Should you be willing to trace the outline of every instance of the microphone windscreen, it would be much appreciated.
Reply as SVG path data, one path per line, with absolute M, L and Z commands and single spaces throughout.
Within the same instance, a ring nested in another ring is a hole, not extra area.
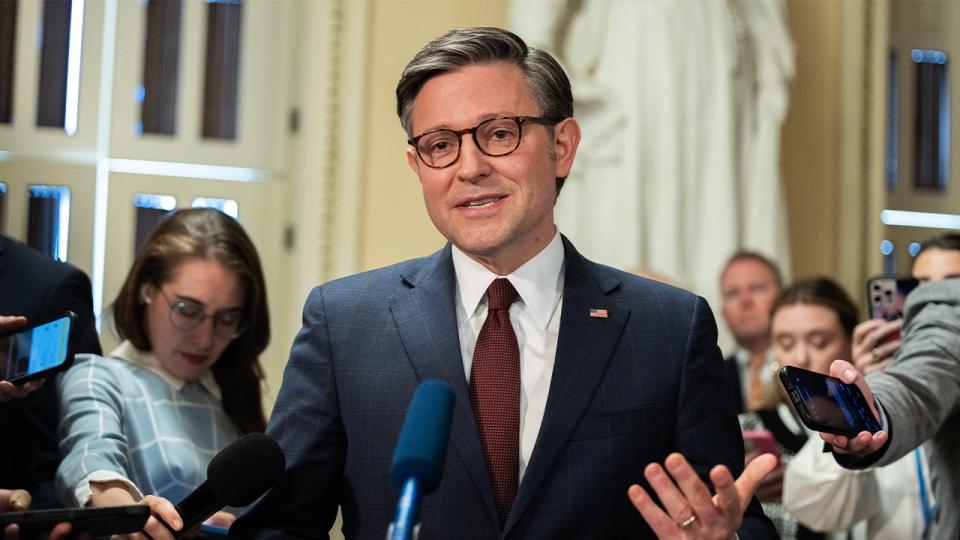
M 391 477 L 394 484 L 400 489 L 409 477 L 416 477 L 420 482 L 424 493 L 430 493 L 438 486 L 443 472 L 455 399 L 453 390 L 441 380 L 431 379 L 421 383 L 416 389 L 404 422 L 394 453 L 391 468 Z
M 280 479 L 285 469 L 285 457 L 279 445 L 270 437 L 261 433 L 250 433 L 243 436 L 219 452 L 210 462 L 207 469 L 207 484 L 218 501 L 222 501 L 224 506 L 242 507 L 252 503 L 269 489 Z

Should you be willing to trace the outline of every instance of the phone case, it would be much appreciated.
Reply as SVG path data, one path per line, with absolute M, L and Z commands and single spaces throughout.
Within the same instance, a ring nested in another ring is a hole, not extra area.
M 856 385 L 844 383 L 839 379 L 804 369 L 788 366 L 780 369 L 778 375 L 792 403 L 802 422 L 811 430 L 851 437 L 855 436 L 862 431 L 874 432 L 879 431 L 880 427 L 860 389 Z
M 0 338 L 3 338 L 31 331 L 36 328 L 45 325 L 63 318 L 69 318 L 69 331 L 67 343 L 66 358 L 63 363 L 48 369 L 29 374 L 8 379 L 13 384 L 20 385 L 30 381 L 42 378 L 54 373 L 66 370 L 72 365 L 76 338 L 77 315 L 71 311 L 66 311 L 50 319 L 35 323 L 31 323 L 26 326 L 7 333 L 0 334 Z M 8 360 L 4 351 L 0 351 L 0 379 L 4 378 L 6 373 Z
M 890 321 L 899 319 L 903 317 L 903 310 L 907 295 L 917 286 L 918 281 L 910 276 L 878 276 L 868 279 L 866 284 L 867 302 L 869 308 L 870 318 L 879 319 Z

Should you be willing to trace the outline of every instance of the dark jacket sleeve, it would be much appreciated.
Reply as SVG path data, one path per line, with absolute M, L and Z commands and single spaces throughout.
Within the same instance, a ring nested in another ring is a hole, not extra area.
M 316 288 L 307 300 L 303 315 L 303 326 L 294 342 L 277 401 L 266 432 L 279 443 L 286 456 L 286 472 L 279 482 L 252 508 L 231 527 L 231 538 L 327 538 L 335 519 L 340 500 L 347 441 L 341 421 L 326 317 L 323 302 L 322 288 Z

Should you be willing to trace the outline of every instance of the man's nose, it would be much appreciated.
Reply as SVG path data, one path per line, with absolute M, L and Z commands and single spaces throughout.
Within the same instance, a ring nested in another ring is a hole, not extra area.
M 461 142 L 457 173 L 458 177 L 465 181 L 474 182 L 484 177 L 489 174 L 489 166 L 488 157 L 481 151 L 472 134 L 463 134 Z

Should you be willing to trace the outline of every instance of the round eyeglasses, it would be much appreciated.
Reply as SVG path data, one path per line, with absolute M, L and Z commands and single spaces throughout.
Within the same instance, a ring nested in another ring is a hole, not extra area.
M 180 300 L 172 302 L 163 290 L 157 288 L 170 307 L 170 320 L 174 327 L 183 330 L 191 330 L 197 328 L 209 317 L 213 320 L 214 334 L 218 337 L 232 340 L 242 335 L 249 325 L 239 310 L 228 310 L 211 314 L 204 313 L 202 305 L 188 300 Z
M 460 130 L 444 129 L 431 130 L 409 139 L 408 144 L 414 146 L 421 161 L 431 168 L 445 168 L 451 166 L 459 159 L 462 142 L 462 136 L 468 133 L 472 135 L 477 148 L 483 153 L 492 157 L 504 156 L 513 152 L 519 147 L 522 137 L 523 125 L 526 123 L 553 126 L 563 119 L 525 116 L 514 116 L 512 117 L 499 117 L 485 120 L 474 127 Z

